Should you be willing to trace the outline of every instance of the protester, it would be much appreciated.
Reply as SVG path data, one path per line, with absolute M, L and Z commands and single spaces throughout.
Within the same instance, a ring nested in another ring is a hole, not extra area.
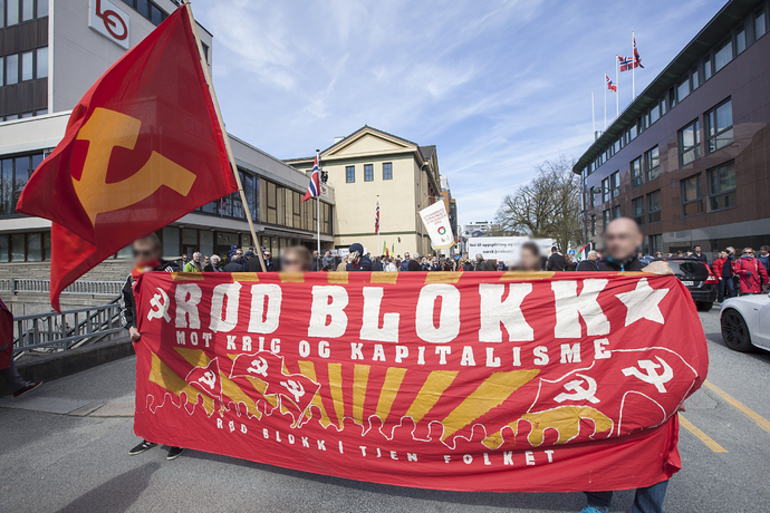
M 203 272 L 203 265 L 201 262 L 201 256 L 202 256 L 200 252 L 194 252 L 192 257 L 192 261 L 188 262 L 184 267 L 182 272 Z
M 408 265 L 411 260 L 410 256 L 411 255 L 407 252 L 404 253 L 404 258 L 400 266 L 400 271 L 408 271 Z
M 762 284 L 768 284 L 768 272 L 758 259 L 754 258 L 754 250 L 750 247 L 745 247 L 742 253 L 742 256 L 733 263 L 733 272 L 739 276 L 740 280 L 740 289 L 741 295 L 750 295 L 762 293 Z
M 304 272 L 311 271 L 314 261 L 317 263 L 318 259 L 313 257 L 317 257 L 318 253 L 314 252 L 312 257 L 307 247 L 297 245 L 297 246 L 290 247 L 283 251 L 281 258 L 281 268 L 282 272 Z
M 176 261 L 177 266 L 181 269 L 183 269 L 188 262 L 188 256 L 186 253 L 182 255 L 180 259 Z
M 14 328 L 13 315 L 10 310 L 0 298 L 0 338 L 0 344 L 5 344 L 0 346 L 0 375 L 7 383 L 14 397 L 18 398 L 40 386 L 43 381 L 27 381 L 20 376 L 16 368 L 13 353 Z
M 644 237 L 636 221 L 630 218 L 622 217 L 609 222 L 604 233 L 605 258 L 598 261 L 595 271 L 640 271 L 663 275 L 670 275 L 674 273 L 666 261 L 653 261 L 645 267 L 639 260 L 637 256 L 637 248 L 642 245 Z M 661 513 L 668 482 L 667 480 L 651 486 L 637 489 L 632 510 L 636 513 Z M 585 492 L 587 497 L 587 505 L 581 513 L 604 513 L 609 511 L 613 494 L 612 490 L 603 492 Z M 625 465 L 633 465 L 633 461 L 626 461 Z M 650 341 L 643 341 L 642 345 L 648 345 Z
M 733 265 L 735 261 L 735 248 L 729 245 L 725 250 L 727 254 L 727 260 L 723 265 L 722 274 L 725 290 L 725 298 L 735 297 L 737 295 L 735 289 L 735 283 L 733 277 Z
M 389 258 L 384 268 L 385 272 L 396 272 L 398 271 L 398 267 L 391 257 Z
M 322 261 L 323 268 L 333 269 L 335 266 L 335 259 L 333 255 L 332 256 L 331 251 L 327 250 L 324 255 Z
M 468 260 L 467 255 L 462 260 L 462 264 L 461 269 L 464 271 L 473 271 L 474 269 L 472 263 Z
M 266 272 L 277 272 L 278 270 L 277 264 L 273 258 L 272 259 L 272 254 L 270 250 L 265 249 L 263 252 L 263 256 L 265 265 Z M 259 266 L 260 272 L 261 270 L 261 266 Z
M 663 260 L 664 258 L 664 256 L 662 252 L 661 251 L 657 251 L 655 254 L 655 260 Z
M 422 271 L 422 267 L 421 267 L 419 258 L 420 258 L 418 253 L 414 253 L 411 259 L 406 262 L 406 271 Z M 402 262 L 402 267 L 404 265 Z
M 374 271 L 380 272 L 384 271 L 384 269 L 381 258 L 379 257 L 375 257 L 374 261 L 372 264 L 371 269 L 374 273 Z
M 593 250 L 587 254 L 587 259 L 580 262 L 579 263 L 575 271 L 581 272 L 590 271 L 595 271 L 599 270 L 598 264 L 599 260 L 598 253 Z
M 312 264 L 310 270 L 312 272 L 319 272 L 322 268 L 322 263 L 320 255 L 318 251 L 314 250 L 312 253 Z M 281 257 L 281 261 L 283 264 L 283 254 Z M 281 266 L 282 271 L 284 266 Z
M 225 265 L 223 270 L 226 272 L 241 272 L 245 271 L 243 259 L 243 254 L 242 250 L 238 249 L 236 251 L 231 253 L 230 261 Z
M 691 256 L 696 259 L 703 261 L 708 267 L 709 264 L 708 259 L 706 255 L 702 253 L 702 249 L 701 245 L 695 245 Z
M 354 243 L 349 247 L 349 251 L 346 268 L 347 271 L 372 271 L 372 265 L 369 257 L 364 252 L 363 246 L 359 243 Z
M 760 249 L 760 255 L 757 257 L 760 262 L 764 266 L 766 271 L 770 273 L 770 245 L 763 245 Z
M 210 258 L 210 263 L 204 267 L 203 272 L 222 272 L 222 270 L 219 265 L 220 265 L 221 259 L 218 255 L 212 255 Z
M 341 259 L 341 260 L 337 265 L 336 271 L 339 272 L 345 272 L 347 269 L 347 259 Z
M 527 241 L 521 246 L 518 265 L 516 270 L 520 271 L 535 272 L 542 271 L 542 261 L 539 248 L 537 244 L 531 241 Z
M 726 251 L 721 251 L 718 258 L 714 260 L 712 266 L 713 274 L 717 279 L 719 284 L 718 293 L 718 300 L 720 303 L 724 301 L 725 297 L 725 279 L 723 279 L 723 267 L 728 261 L 727 259 L 728 255 Z
M 567 259 L 559 252 L 556 246 L 551 248 L 551 254 L 548 258 L 546 266 L 546 271 L 564 271 L 567 269 L 568 263 Z
M 136 307 L 133 287 L 135 279 L 142 273 L 150 271 L 177 272 L 179 268 L 176 263 L 162 260 L 162 245 L 158 236 L 154 233 L 145 237 L 136 240 L 133 244 L 133 254 L 135 267 L 127 278 L 122 290 L 121 305 L 121 322 L 124 328 L 128 330 L 131 339 L 135 344 L 141 341 L 141 333 L 137 330 L 136 317 Z M 138 455 L 156 446 L 156 443 L 144 440 L 129 451 L 129 455 Z M 173 460 L 179 457 L 184 449 L 177 447 L 170 447 L 167 454 L 167 460 Z

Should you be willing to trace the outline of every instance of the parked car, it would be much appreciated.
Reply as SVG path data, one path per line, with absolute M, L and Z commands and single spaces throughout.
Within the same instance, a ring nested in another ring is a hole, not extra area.
M 718 280 L 713 275 L 709 267 L 703 261 L 692 258 L 675 258 L 668 261 L 675 275 L 688 289 L 698 309 L 702 311 L 710 311 L 718 295 Z
M 725 300 L 722 304 L 720 315 L 721 330 L 723 339 L 727 347 L 734 350 L 744 352 L 750 351 L 755 347 L 770 350 L 770 295 L 762 294 L 746 295 Z

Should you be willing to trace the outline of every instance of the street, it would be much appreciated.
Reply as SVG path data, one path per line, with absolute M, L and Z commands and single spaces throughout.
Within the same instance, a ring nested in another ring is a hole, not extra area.
M 1 482 L 0 511 L 17 512 L 223 511 L 308 512 L 326 511 L 343 512 L 483 512 L 504 510 L 522 512 L 553 511 L 577 512 L 584 506 L 582 493 L 520 494 L 456 493 L 395 487 L 364 483 L 299 472 L 188 450 L 177 461 L 165 461 L 166 451 L 160 447 L 133 458 L 126 453 L 138 440 L 132 430 L 134 358 L 126 358 L 47 384 L 20 400 L 0 399 L 0 431 L 5 439 L 0 452 Z M 719 311 L 717 305 L 711 312 L 699 314 L 709 343 L 710 369 L 707 384 L 688 401 L 680 433 L 680 449 L 684 466 L 668 486 L 666 512 L 766 511 L 770 488 L 770 402 L 766 397 L 770 386 L 770 353 L 740 354 L 724 348 L 719 330 Z M 612 511 L 631 511 L 632 491 L 617 493 Z

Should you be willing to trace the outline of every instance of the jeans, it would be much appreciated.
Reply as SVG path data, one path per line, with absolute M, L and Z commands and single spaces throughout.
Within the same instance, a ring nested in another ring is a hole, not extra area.
M 27 385 L 27 381 L 22 378 L 18 373 L 13 358 L 11 358 L 10 367 L 5 369 L 0 370 L 0 375 L 8 384 L 12 392 L 14 393 L 23 388 Z
M 637 488 L 633 505 L 633 513 L 663 513 L 663 507 L 668 481 L 667 480 L 645 488 Z M 611 503 L 613 494 L 612 490 L 607 492 L 585 492 L 587 497 L 587 504 L 595 508 L 602 513 L 608 513 Z
M 735 297 L 735 284 L 732 277 L 727 278 L 723 278 L 719 280 L 719 301 L 721 302 L 728 298 Z

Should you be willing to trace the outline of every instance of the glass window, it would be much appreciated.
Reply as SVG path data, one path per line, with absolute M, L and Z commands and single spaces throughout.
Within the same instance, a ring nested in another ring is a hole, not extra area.
M 140 14 L 146 18 L 150 19 L 150 5 L 149 0 L 136 0 L 136 9 Z
M 700 174 L 696 174 L 681 181 L 682 210 L 683 216 L 687 216 L 699 214 L 703 212 L 702 196 L 701 189 L 701 179 Z
M 607 229 L 606 228 L 610 221 L 610 211 L 608 210 L 604 210 L 603 213 L 603 229 Z
M 641 157 L 638 157 L 630 163 L 632 184 L 633 187 L 638 187 L 644 183 L 642 168 L 642 164 Z
M 659 155 L 659 151 L 658 146 L 656 146 L 645 153 L 645 167 L 646 181 L 649 182 L 656 179 L 660 176 Z
M 657 190 L 647 195 L 648 223 L 656 223 L 661 221 L 661 191 Z
M 36 78 L 43 78 L 48 77 L 48 47 L 36 49 Z
M 619 171 L 617 171 L 611 175 L 612 198 L 617 198 L 620 194 L 620 188 Z
M 5 24 L 5 0 L 0 0 L 0 28 L 3 28 Z M 0 85 L 2 85 L 2 81 L 0 79 Z
M 181 230 L 177 227 L 165 226 L 162 231 L 163 255 L 169 257 L 175 257 L 181 255 Z
M 9 262 L 9 239 L 7 235 L 0 235 L 0 262 Z
M 593 215 L 591 217 L 591 235 L 594 236 L 596 235 L 597 231 L 597 226 L 596 217 L 597 216 Z
M 151 14 L 150 18 L 152 23 L 157 26 L 158 25 L 163 21 L 162 11 L 156 6 L 155 5 L 151 5 Z
M 14 183 L 13 204 L 14 211 L 18 198 L 27 182 L 32 171 L 31 167 L 30 156 L 25 156 L 23 157 L 18 157 L 14 159 L 15 163 Z
M 346 183 L 354 183 L 355 181 L 355 167 L 353 166 L 346 166 Z
M 25 233 L 17 233 L 10 236 L 11 242 L 11 262 L 23 262 L 25 259 Z
M 29 261 L 38 262 L 43 260 L 42 249 L 42 240 L 41 233 L 28 233 L 27 236 L 27 260 Z
M 621 217 L 622 216 L 621 212 L 621 208 L 620 205 L 617 205 L 612 208 L 612 219 L 617 219 Z
M 19 23 L 19 4 L 18 0 L 16 1 L 6 1 L 7 11 L 6 22 L 6 26 L 10 26 Z
M 34 19 L 34 8 L 35 0 L 22 0 L 22 21 L 28 21 Z
M 251 175 L 246 174 L 243 185 L 244 185 L 244 192 L 246 196 L 249 210 L 249 212 L 253 220 L 257 220 L 256 207 L 256 189 L 255 187 L 256 179 Z
M 28 80 L 32 80 L 34 76 L 33 71 L 34 71 L 33 60 L 33 52 L 32 51 L 28 52 L 21 53 L 21 80 L 24 81 Z
M 746 33 L 744 29 L 742 29 L 736 33 L 736 55 L 742 53 L 746 48 L 747 41 L 746 40 Z
M 364 167 L 364 180 L 368 182 L 369 182 L 374 180 L 373 165 L 371 164 L 365 164 Z
M 677 103 L 679 103 L 690 94 L 690 88 L 689 77 L 685 79 L 677 86 L 676 91 Z
M 5 70 L 4 59 L 1 55 L 0 58 L 0 86 L 4 86 L 4 80 Z M 0 0 L 0 11 L 2 8 L 2 0 Z M 2 23 L 0 23 L 0 28 L 2 25 Z
M 13 213 L 13 159 L 10 158 L 0 161 L 1 183 L 2 188 L 0 192 L 2 201 L 0 203 L 0 214 L 6 215 Z
M 703 64 L 704 66 L 704 80 L 707 80 L 711 78 L 712 74 L 712 62 L 710 56 L 705 59 Z
M 679 131 L 679 146 L 680 166 L 686 165 L 696 160 L 700 157 L 700 141 L 699 122 L 697 119 Z
M 199 233 L 199 249 L 202 254 L 210 256 L 214 253 L 214 233 L 210 230 L 201 230 Z
M 182 233 L 182 242 L 184 246 L 191 246 L 198 247 L 198 230 L 194 229 L 183 228 L 181 231 Z
M 383 179 L 386 180 L 391 180 L 393 177 L 392 167 L 392 163 L 384 163 L 383 166 Z
M 18 83 L 19 75 L 19 54 L 14 54 L 12 55 L 7 55 L 5 58 L 6 69 L 5 73 L 6 85 L 10 85 Z
M 754 22 L 754 26 L 755 40 L 759 39 L 763 35 L 765 34 L 766 30 L 766 23 L 765 12 L 761 11 L 755 15 Z
M 49 12 L 49 0 L 37 0 L 37 11 L 36 18 L 40 18 L 48 16 Z
M 732 60 L 732 43 L 729 39 L 720 47 L 715 51 L 714 56 L 714 71 L 715 73 L 722 69 L 726 65 Z
M 707 150 L 709 154 L 733 143 L 733 125 L 731 99 L 730 98 L 705 114 L 707 139 Z
M 650 125 L 654 123 L 658 120 L 660 116 L 660 112 L 659 105 L 656 104 L 650 111 L 649 118 L 650 116 Z
M 709 211 L 715 211 L 736 207 L 736 180 L 734 162 L 731 161 L 708 171 L 709 195 Z
M 636 222 L 640 225 L 644 223 L 644 197 L 639 197 L 632 200 L 632 205 L 633 217 Z
M 605 178 L 607 179 L 602 180 L 602 198 L 603 202 L 608 202 L 610 199 L 610 192 L 611 194 L 610 187 L 609 178 Z
M 697 68 L 691 72 L 691 89 L 692 91 L 696 90 L 699 86 L 699 74 Z

